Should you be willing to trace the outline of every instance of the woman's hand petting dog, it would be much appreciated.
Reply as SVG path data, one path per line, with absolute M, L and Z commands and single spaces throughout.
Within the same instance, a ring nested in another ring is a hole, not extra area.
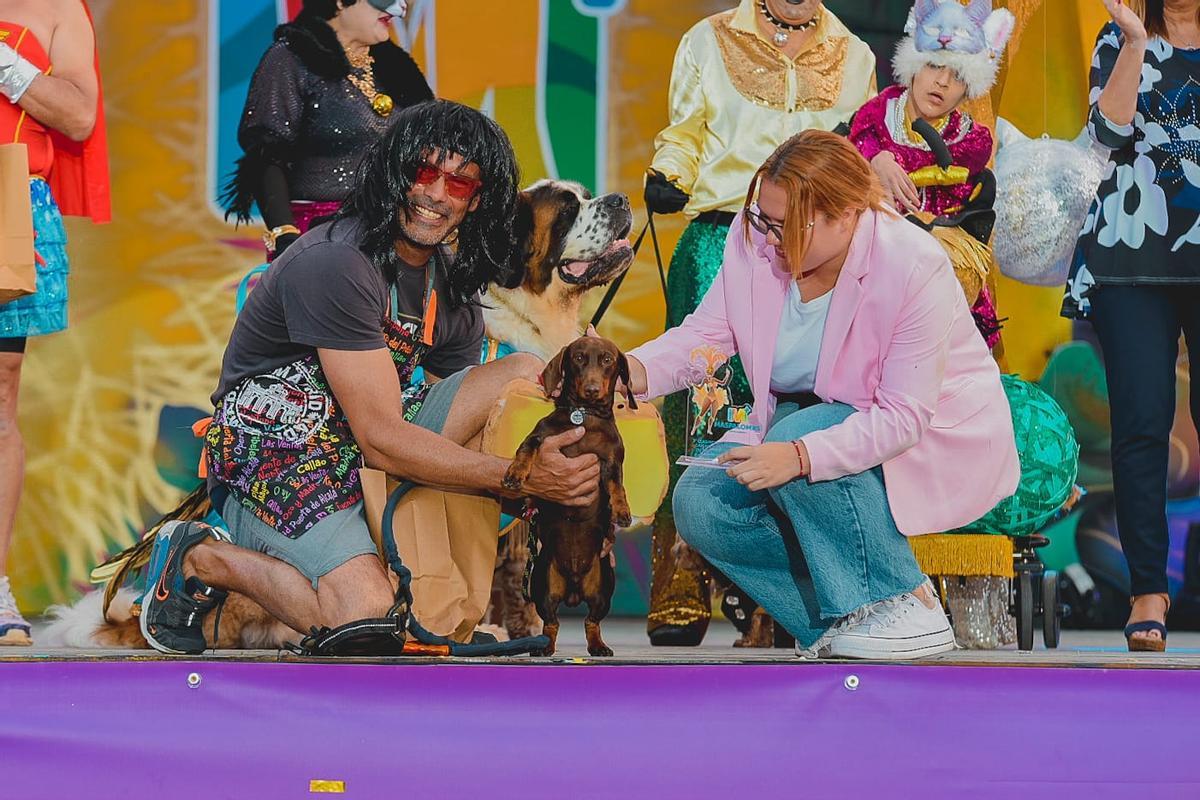
M 597 500 L 599 491 L 600 466 L 598 457 L 592 453 L 585 453 L 575 457 L 567 457 L 562 453 L 562 449 L 581 440 L 585 434 L 584 427 L 575 427 L 561 433 L 549 436 L 543 441 L 528 465 L 528 473 L 516 476 L 519 480 L 511 484 L 506 479 L 505 488 L 520 494 L 526 494 L 563 505 L 580 507 L 589 506 Z
M 734 448 L 721 455 L 717 460 L 723 464 L 732 464 L 726 473 L 753 492 L 776 488 L 804 475 L 805 471 L 796 446 L 789 442 L 773 442 L 760 445 Z

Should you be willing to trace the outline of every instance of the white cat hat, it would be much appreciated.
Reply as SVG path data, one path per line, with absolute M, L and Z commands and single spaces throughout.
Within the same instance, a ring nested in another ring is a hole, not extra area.
M 992 9 L 992 0 L 972 0 L 965 6 L 958 0 L 916 0 L 905 28 L 906 37 L 899 42 L 893 61 L 894 74 L 901 84 L 911 87 L 916 74 L 927 64 L 951 67 L 966 84 L 968 97 L 976 98 L 988 93 L 995 82 L 1004 49 L 1015 27 L 1015 16 L 1006 9 Z

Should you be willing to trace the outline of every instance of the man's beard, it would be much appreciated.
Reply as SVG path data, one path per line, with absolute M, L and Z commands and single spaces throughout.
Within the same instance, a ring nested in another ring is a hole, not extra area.
M 421 223 L 422 218 L 411 208 L 418 204 L 410 203 L 409 207 L 402 209 L 398 217 L 400 232 L 403 237 L 414 244 L 425 247 L 440 245 L 453 235 L 458 225 L 447 225 L 451 211 L 447 204 L 419 203 L 421 208 L 443 215 L 440 223 L 433 225 L 425 225 Z

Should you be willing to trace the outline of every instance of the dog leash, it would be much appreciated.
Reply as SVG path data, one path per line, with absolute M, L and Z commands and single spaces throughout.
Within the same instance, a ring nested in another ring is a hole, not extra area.
M 664 266 L 653 220 L 653 212 L 647 209 L 647 221 L 635 242 L 632 249 L 635 259 L 648 231 L 652 241 L 663 294 L 664 302 L 668 306 L 667 316 L 670 320 L 669 301 Z M 627 269 L 610 285 L 592 317 L 590 325 L 596 329 L 609 308 L 629 270 Z
M 407 610 L 407 630 L 421 644 L 447 647 L 451 656 L 503 656 L 523 654 L 543 650 L 549 646 L 549 638 L 545 636 L 531 636 L 503 642 L 493 642 L 474 644 L 463 644 L 433 633 L 423 627 L 412 612 L 411 572 L 401 561 L 395 541 L 393 523 L 395 510 L 399 502 L 415 485 L 409 482 L 401 482 L 390 494 L 384 509 L 382 524 L 382 537 L 388 564 L 399 579 L 397 598 Z

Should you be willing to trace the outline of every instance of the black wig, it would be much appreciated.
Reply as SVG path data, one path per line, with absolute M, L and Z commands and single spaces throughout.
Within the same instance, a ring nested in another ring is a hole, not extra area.
M 338 0 L 303 0 L 302 5 L 302 13 L 309 14 L 325 20 L 332 19 L 339 14 Z M 358 0 L 341 0 L 341 6 L 350 6 L 355 4 Z
M 368 150 L 358 169 L 355 184 L 334 219 L 355 218 L 363 224 L 362 250 L 378 265 L 392 273 L 398 265 L 394 245 L 402 235 L 398 215 L 400 207 L 406 207 L 417 167 L 436 149 L 440 154 L 440 164 L 452 152 L 479 166 L 481 182 L 476 210 L 468 212 L 459 226 L 456 255 L 447 277 L 453 307 L 467 303 L 491 282 L 510 287 L 522 277 L 510 265 L 515 244 L 514 228 L 519 181 L 518 168 L 509 138 L 497 124 L 475 109 L 451 101 L 436 99 L 413 105 L 394 114 L 394 121 L 381 139 Z

